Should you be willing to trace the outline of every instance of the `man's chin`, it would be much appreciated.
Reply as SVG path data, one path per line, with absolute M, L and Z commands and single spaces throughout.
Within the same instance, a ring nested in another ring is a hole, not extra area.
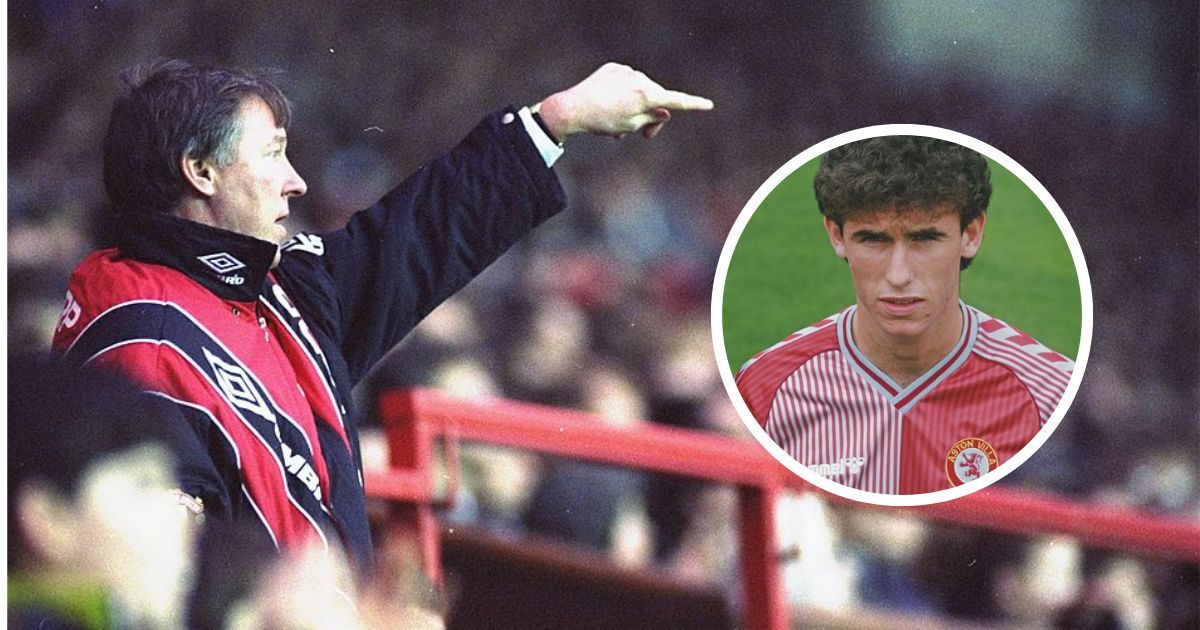
M 926 328 L 924 325 L 914 321 L 884 321 L 881 326 L 882 331 L 892 337 L 898 339 L 914 339 L 919 337 L 924 333 Z
M 895 316 L 885 313 L 876 313 L 874 318 L 877 328 L 890 337 L 897 341 L 909 341 L 917 339 L 928 330 L 929 318 L 924 314 L 919 312 L 904 316 Z

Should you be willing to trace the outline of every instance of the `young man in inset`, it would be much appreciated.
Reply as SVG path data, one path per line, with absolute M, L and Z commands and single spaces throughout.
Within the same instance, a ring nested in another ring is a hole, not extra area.
M 1022 332 L 959 301 L 959 279 L 981 247 L 991 189 L 987 162 L 974 151 L 948 141 L 916 136 L 885 136 L 849 143 L 824 155 L 813 184 L 833 250 L 849 264 L 857 304 L 795 333 L 748 360 L 736 378 L 739 391 L 758 422 L 779 446 L 812 472 L 849 487 L 883 494 L 912 494 L 938 491 L 980 478 L 1019 451 L 1049 419 L 1066 388 L 1075 364 Z

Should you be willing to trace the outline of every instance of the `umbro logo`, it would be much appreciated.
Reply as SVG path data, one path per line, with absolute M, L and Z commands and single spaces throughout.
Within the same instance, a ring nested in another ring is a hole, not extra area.
M 288 444 L 281 441 L 280 445 L 286 470 L 297 478 L 313 495 L 317 502 L 321 501 L 322 496 L 319 478 L 317 474 L 302 454 L 293 451 Z
M 227 401 L 237 407 L 255 414 L 274 423 L 276 418 L 243 368 L 226 362 L 217 357 L 205 347 L 203 351 L 211 366 L 217 383 Z
M 224 274 L 247 267 L 244 263 L 230 254 L 225 252 L 220 252 L 197 257 L 196 258 L 218 274 Z

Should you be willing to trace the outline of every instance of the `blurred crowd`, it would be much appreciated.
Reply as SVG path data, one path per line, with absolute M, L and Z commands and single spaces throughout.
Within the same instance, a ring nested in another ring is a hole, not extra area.
M 120 377 L 74 367 L 42 353 L 10 357 L 9 436 L 11 443 L 7 524 L 7 626 L 17 629 L 206 628 L 443 628 L 439 591 L 420 572 L 411 549 L 381 544 L 377 554 L 377 570 L 355 580 L 348 558 L 334 545 L 325 548 L 317 537 L 285 557 L 242 525 L 206 521 L 200 501 L 179 491 L 176 463 L 186 443 L 171 425 L 159 421 L 170 411 L 160 398 L 144 395 Z
M 431 386 L 472 398 L 503 397 L 591 411 L 599 421 L 625 427 L 650 422 L 749 436 L 727 399 L 712 348 L 709 304 L 717 257 L 740 207 L 777 167 L 818 140 L 864 125 L 911 121 L 949 128 L 977 137 L 1015 158 L 1048 188 L 1073 224 L 1088 262 L 1094 297 L 1094 337 L 1085 379 L 1073 406 L 1052 439 L 1004 484 L 1200 519 L 1198 324 L 1197 101 L 1195 8 L 1186 2 L 1143 6 L 1123 17 L 1081 6 L 1075 39 L 1061 45 L 1083 47 L 1112 88 L 1084 94 L 1001 77 L 966 63 L 912 69 L 890 48 L 877 5 L 780 7 L 623 1 L 567 8 L 550 3 L 404 6 L 364 3 L 294 7 L 280 3 L 73 3 L 24 1 L 9 3 L 8 311 L 10 352 L 46 348 L 57 319 L 69 271 L 89 250 L 106 242 L 99 146 L 120 69 L 161 56 L 273 69 L 296 107 L 289 152 L 311 191 L 293 204 L 293 230 L 333 230 L 429 158 L 449 147 L 488 111 L 508 103 L 529 103 L 580 79 L 606 59 L 619 60 L 718 104 L 711 116 L 679 116 L 656 141 L 581 139 L 556 166 L 570 205 L 435 312 L 380 366 L 358 393 L 366 404 L 388 387 Z M 1082 548 L 1071 540 L 1004 537 L 829 506 L 807 494 L 781 506 L 780 526 L 803 551 L 786 568 L 793 601 L 835 611 L 864 606 L 1016 624 L 1101 625 L 1111 616 L 1125 627 L 1171 626 L 1195 620 L 1196 567 L 1152 563 Z M 463 453 L 467 484 L 449 519 L 576 542 L 600 550 L 626 566 L 658 566 L 693 579 L 735 583 L 733 494 L 728 490 L 478 446 Z M 1142 65 L 1113 62 L 1130 46 L 1150 60 Z

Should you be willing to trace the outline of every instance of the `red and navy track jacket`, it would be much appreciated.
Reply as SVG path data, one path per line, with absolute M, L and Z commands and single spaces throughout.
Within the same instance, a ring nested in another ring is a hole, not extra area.
M 94 252 L 77 267 L 70 280 L 66 306 L 55 333 L 53 349 L 79 362 L 111 367 L 132 377 L 172 410 L 165 422 L 174 422 L 193 446 L 180 466 L 183 490 L 203 500 L 208 517 L 249 521 L 282 549 L 312 538 L 339 540 L 365 567 L 370 563 L 371 549 L 351 388 L 435 306 L 460 289 L 522 236 L 565 206 L 564 192 L 510 108 L 488 117 L 448 154 L 428 164 L 369 209 L 356 214 L 343 229 L 328 234 L 298 234 L 283 245 L 280 265 L 271 270 L 276 244 L 163 215 L 128 212 L 117 247 Z

